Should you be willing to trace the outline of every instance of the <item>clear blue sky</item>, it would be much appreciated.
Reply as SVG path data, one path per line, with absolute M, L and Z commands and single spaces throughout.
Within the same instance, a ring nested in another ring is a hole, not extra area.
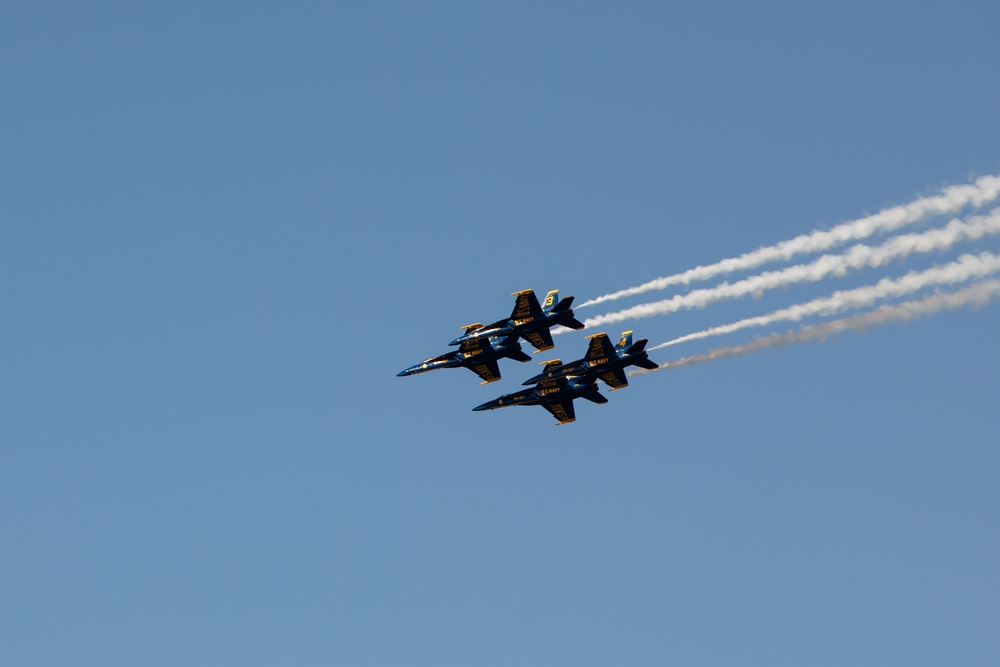
M 999 306 L 637 378 L 602 407 L 578 401 L 577 422 L 560 428 L 539 408 L 473 413 L 471 407 L 514 389 L 539 366 L 502 361 L 504 381 L 485 387 L 463 369 L 397 379 L 396 371 L 447 348 L 463 324 L 506 316 L 516 290 L 557 288 L 582 300 L 733 255 L 1000 171 L 1000 5 L 990 0 L 949 2 L 397 3 L 41 3 L 13 0 L 0 8 L 0 307 L 0 400 L 0 663 L 7 665 L 1000 665 L 1000 410 Z M 633 324 L 654 343 L 834 288 L 832 284 Z M 575 360 L 585 349 L 583 333 L 558 338 L 557 356 Z M 706 346 L 651 355 L 659 362 Z

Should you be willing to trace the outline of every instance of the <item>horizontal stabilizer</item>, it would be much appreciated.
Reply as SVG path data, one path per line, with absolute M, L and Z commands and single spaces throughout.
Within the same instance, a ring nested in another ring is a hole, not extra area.
M 588 400 L 597 404 L 603 404 L 608 403 L 608 399 L 597 391 L 585 394 L 582 397 Z
M 511 352 L 508 356 L 510 359 L 521 362 L 527 362 L 532 360 L 532 357 L 527 354 L 519 349 Z
M 648 339 L 641 339 L 634 344 L 626 350 L 626 354 L 634 354 L 643 351 L 645 347 L 648 342 Z
M 635 361 L 634 364 L 648 370 L 655 370 L 659 367 L 657 363 L 653 362 L 647 358 L 643 358 Z
M 551 312 L 560 312 L 565 311 L 570 309 L 572 304 L 574 300 L 574 296 L 568 296 L 559 301 L 558 305 L 555 305 Z
M 578 330 L 585 328 L 585 325 L 576 319 L 571 317 L 566 321 L 561 324 L 571 329 Z

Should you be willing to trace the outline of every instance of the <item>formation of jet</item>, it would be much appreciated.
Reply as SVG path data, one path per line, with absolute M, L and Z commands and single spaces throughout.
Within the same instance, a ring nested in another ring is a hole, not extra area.
M 507 358 L 522 362 L 530 361 L 531 357 L 524 353 L 515 335 L 485 337 L 463 340 L 459 349 L 436 357 L 432 357 L 419 364 L 414 365 L 400 372 L 398 376 L 412 375 L 442 368 L 463 367 L 470 369 L 482 379 L 484 384 L 502 379 L 497 360 Z M 477 323 L 463 327 L 467 333 L 481 328 L 481 324 Z
M 531 359 L 522 349 L 519 340 L 525 340 L 540 352 L 554 347 L 550 328 L 561 325 L 573 329 L 584 329 L 584 324 L 575 319 L 572 309 L 573 296 L 558 300 L 558 290 L 549 291 L 541 306 L 531 289 L 514 293 L 516 300 L 510 318 L 484 326 L 478 323 L 463 327 L 465 333 L 449 343 L 460 349 L 423 361 L 400 372 L 399 376 L 413 375 L 441 368 L 465 367 L 477 374 L 485 384 L 501 379 L 498 361 L 504 358 L 525 362 Z M 659 366 L 650 360 L 645 350 L 647 339 L 632 342 L 632 331 L 625 331 L 616 346 L 604 332 L 589 337 L 587 354 L 581 359 L 565 364 L 558 359 L 543 363 L 544 371 L 523 383 L 533 387 L 492 400 L 475 407 L 473 411 L 483 411 L 518 405 L 540 405 L 557 419 L 557 425 L 575 421 L 574 399 L 583 398 L 601 405 L 609 401 L 599 392 L 598 381 L 602 381 L 613 390 L 629 386 L 624 370 L 631 365 L 653 370 Z

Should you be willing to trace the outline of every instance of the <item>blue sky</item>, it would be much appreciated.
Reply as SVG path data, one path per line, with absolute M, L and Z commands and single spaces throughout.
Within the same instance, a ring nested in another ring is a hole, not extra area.
M 514 389 L 539 366 L 502 362 L 504 381 L 485 387 L 463 369 L 397 379 L 398 370 L 445 350 L 461 325 L 506 317 L 515 291 L 556 289 L 583 300 L 830 226 L 1000 171 L 998 4 L 967 2 L 552 3 L 357 3 L 5 4 L 0 14 L 3 149 L 0 153 L 0 300 L 4 315 L 0 433 L 0 662 L 13 665 L 424 664 L 993 665 L 1000 659 L 1000 532 L 997 305 L 633 379 L 603 407 L 578 401 L 576 423 L 559 428 L 538 408 L 472 413 L 471 407 Z M 652 343 L 943 260 L 938 255 L 837 281 L 627 325 Z M 558 337 L 555 355 L 576 360 L 585 350 L 584 333 Z M 657 362 L 711 348 L 708 342 L 651 354 Z

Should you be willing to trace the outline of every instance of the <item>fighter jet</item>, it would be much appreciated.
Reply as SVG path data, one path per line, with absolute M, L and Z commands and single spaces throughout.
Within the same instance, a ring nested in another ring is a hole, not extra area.
M 483 379 L 483 385 L 502 379 L 497 361 L 502 358 L 508 358 L 523 362 L 530 361 L 531 357 L 523 352 L 516 335 L 510 335 L 473 338 L 465 340 L 461 343 L 459 349 L 439 356 L 430 358 L 419 364 L 414 365 L 400 372 L 397 376 L 408 376 L 441 368 L 466 367 Z M 481 324 L 477 323 L 463 327 L 468 334 L 482 328 Z
M 480 329 L 468 332 L 450 343 L 452 345 L 459 345 L 465 341 L 484 337 L 514 335 L 524 339 L 540 352 L 554 347 L 550 327 L 561 325 L 574 329 L 583 329 L 585 325 L 574 318 L 571 306 L 574 297 L 570 296 L 558 302 L 558 290 L 549 291 L 543 305 L 540 307 L 532 289 L 514 293 L 517 298 L 511 316 L 505 320 L 501 320 Z
M 642 339 L 632 344 L 632 331 L 625 331 L 617 345 L 613 345 L 606 333 L 600 333 L 589 336 L 590 342 L 588 350 L 584 358 L 564 365 L 547 365 L 545 371 L 522 384 L 529 385 L 561 377 L 576 376 L 593 380 L 599 378 L 614 390 L 626 387 L 628 383 L 624 371 L 626 367 L 633 365 L 650 370 L 658 368 L 657 364 L 649 360 L 645 347 L 648 339 Z
M 575 412 L 573 402 L 574 398 L 584 398 L 598 404 L 608 403 L 606 398 L 600 394 L 594 379 L 575 377 L 560 377 L 543 381 L 533 388 L 502 396 L 473 408 L 474 411 L 491 410 L 515 405 L 520 406 L 540 405 L 551 413 L 558 421 L 557 425 L 575 421 Z M 558 359 L 547 363 L 547 365 L 557 365 L 561 363 Z

